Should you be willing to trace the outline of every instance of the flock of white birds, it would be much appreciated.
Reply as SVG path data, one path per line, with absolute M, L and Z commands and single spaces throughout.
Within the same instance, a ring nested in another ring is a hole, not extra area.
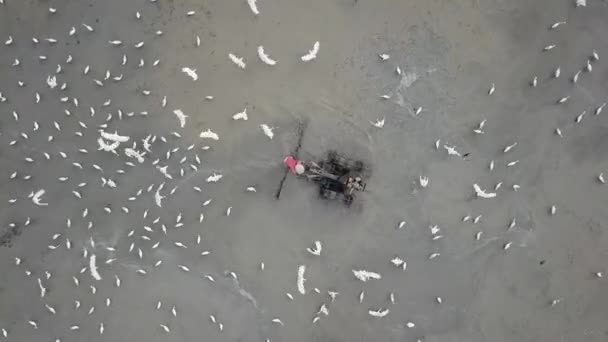
M 43 166 L 45 161 L 60 159 L 70 168 L 58 180 L 68 186 L 72 178 L 81 179 L 84 170 L 95 170 L 100 177 L 79 183 L 69 191 L 81 203 L 86 203 L 87 196 L 94 196 L 97 187 L 113 189 L 119 187 L 122 177 L 138 164 L 151 165 L 158 173 L 159 182 L 141 188 L 126 199 L 127 203 L 136 201 L 145 196 L 153 197 L 155 205 L 160 208 L 178 192 L 178 186 L 170 187 L 172 180 L 182 178 L 189 170 L 198 171 L 202 163 L 197 150 L 206 151 L 211 146 L 192 144 L 186 147 L 173 146 L 165 136 L 149 135 L 138 141 L 121 129 L 120 122 L 124 119 L 135 116 L 134 112 L 123 113 L 119 108 L 116 113 L 110 113 L 99 123 L 96 113 L 112 104 L 110 98 L 100 106 L 80 107 L 86 100 L 64 95 L 69 85 L 61 80 L 64 68 L 70 68 L 75 58 L 68 54 L 62 63 L 58 63 L 54 73 L 43 77 L 48 89 L 48 98 L 19 80 L 16 85 L 24 91 L 32 91 L 35 103 L 57 100 L 65 106 L 63 119 L 50 115 L 47 122 L 24 123 L 19 108 L 0 92 L 0 97 L 3 113 L 10 113 L 14 125 L 6 124 L 0 136 L 5 139 L 9 136 L 8 146 L 16 149 L 21 145 L 28 146 L 28 141 L 42 126 L 52 131 L 45 140 L 51 145 L 56 136 L 63 135 L 78 137 L 95 136 L 96 146 L 81 147 L 72 152 L 42 153 L 39 159 L 28 156 L 24 158 L 26 166 L 8 175 L 11 180 L 33 180 L 27 169 Z M 116 289 L 121 288 L 121 280 L 112 266 L 117 260 L 118 250 L 112 246 L 103 246 L 94 240 L 95 223 L 89 219 L 90 212 L 99 208 L 84 207 L 79 217 L 65 217 L 65 233 L 54 233 L 48 244 L 48 250 L 82 248 L 80 254 L 87 264 L 71 275 L 73 286 L 79 287 L 84 278 L 90 277 L 88 291 L 92 297 L 96 295 L 96 282 L 111 281 Z M 134 254 L 142 261 L 149 261 L 149 265 L 133 270 L 144 278 L 159 266 L 175 267 L 184 272 L 193 272 L 188 265 L 165 265 L 161 259 L 151 261 L 143 256 L 161 245 L 172 245 L 180 249 L 199 249 L 202 239 L 199 233 L 191 242 L 172 241 L 170 230 L 184 226 L 182 214 L 174 218 L 160 217 L 153 218 L 154 207 L 143 212 L 144 225 L 131 230 L 123 238 L 129 240 L 127 254 Z M 14 262 L 37 286 L 41 303 L 50 315 L 57 315 L 63 310 L 78 310 L 91 316 L 97 307 L 81 308 L 81 300 L 76 299 L 70 305 L 63 303 L 54 308 L 47 301 L 47 286 L 52 286 L 53 275 L 47 271 L 36 273 L 29 270 L 25 258 L 15 257 Z M 28 205 L 28 200 L 35 206 L 52 207 L 53 203 L 46 195 L 44 184 L 34 186 L 28 181 L 22 188 L 31 187 L 24 194 L 12 193 L 7 205 Z M 95 34 L 97 29 L 83 22 L 66 30 L 67 37 L 32 39 L 33 44 L 45 44 L 51 49 L 63 40 L 79 34 L 77 27 L 85 29 L 84 34 Z M 81 156 L 96 154 L 119 159 L 124 163 L 124 168 L 113 171 L 106 170 L 102 162 L 89 164 L 79 161 Z M 493 185 L 472 184 L 475 195 L 483 200 L 498 197 L 503 183 Z M 302 264 L 294 274 L 294 290 L 303 295 L 311 291 L 321 292 L 318 288 L 306 289 L 306 265 Z M 588 60 L 581 61 L 582 69 L 571 76 L 574 83 L 586 73 L 592 73 L 593 65 L 601 59 L 596 51 L 590 51 Z M 68 236 L 74 221 L 85 221 L 83 229 L 89 237 L 82 241 L 71 241 Z M 328 306 L 336 299 L 338 292 L 329 290 L 327 300 L 311 318 L 313 323 L 329 314 Z M 352 269 L 353 277 L 363 282 L 382 279 L 381 274 L 365 269 Z M 90 78 L 102 90 L 107 82 L 121 82 L 123 74 L 116 75 L 108 69 L 101 79 Z M 257 54 L 261 63 L 273 67 L 278 63 L 264 46 L 257 46 Z M 128 205 L 117 200 L 101 209 L 109 215 L 117 208 L 129 216 L 131 210 Z M 452 157 L 463 158 L 457 147 L 437 140 L 435 146 L 437 150 L 443 149 Z M 318 40 L 301 58 L 301 62 L 310 62 L 317 57 L 320 46 Z M 390 314 L 390 307 L 369 307 L 368 314 L 373 317 L 382 318 Z M 238 68 L 245 69 L 248 62 L 232 52 L 227 52 L 228 59 Z M 218 141 L 221 137 L 209 127 L 198 135 L 204 141 Z M 185 128 L 188 117 L 181 108 L 171 109 L 181 128 Z M 323 248 L 321 241 L 314 241 L 314 246 L 304 248 L 312 257 L 321 255 Z M 397 255 L 390 260 L 397 270 L 407 271 L 407 262 Z M 198 81 L 199 77 L 195 68 L 184 66 L 180 70 L 193 81 Z M 155 323 L 160 333 L 172 333 L 172 324 L 168 321 Z M 11 46 L 21 43 L 9 35 L 4 42 L 5 55 L 10 53 Z M 261 132 L 270 139 L 274 137 L 273 127 L 263 123 L 259 125 Z M 433 240 L 442 239 L 441 229 L 435 224 L 428 228 Z M 76 121 L 78 129 L 70 133 L 62 129 L 63 121 Z M 559 46 L 552 44 L 539 48 L 539 53 L 559 53 Z M 39 319 L 30 318 L 16 323 L 39 329 Z M 217 183 L 223 179 L 223 174 L 213 173 L 207 176 L 206 183 Z M 247 107 L 232 116 L 234 120 L 248 120 Z M 251 12 L 256 16 L 260 14 L 256 0 L 247 0 Z M 208 319 L 222 332 L 225 324 L 211 314 Z M 100 320 L 96 325 L 99 335 L 112 328 Z M 11 337 L 11 326 L 0 327 L 1 335 L 5 338 Z M 503 164 L 507 167 L 517 167 L 519 160 L 506 158 Z M 429 177 L 419 176 L 420 188 L 429 187 Z M 22 56 L 15 56 L 12 68 L 22 68 Z M 568 23 L 560 20 L 548 28 L 555 31 Z M 517 141 L 504 148 L 505 156 L 517 148 Z M 484 134 L 485 119 L 474 130 L 474 134 Z M 64 334 L 75 333 L 82 328 L 73 323 Z M 10 227 L 31 225 L 32 219 L 28 218 L 25 222 L 11 223 Z M 380 130 L 385 124 L 385 117 L 371 123 Z M 215 275 L 201 274 L 201 279 L 215 283 Z M 557 105 L 567 102 L 571 95 L 565 95 L 555 100 Z M 465 216 L 462 221 L 476 223 L 482 218 Z M 493 82 L 488 89 L 489 96 L 500 90 Z M 600 115 L 606 102 L 593 109 L 593 115 Z M 191 153 L 177 161 L 171 159 L 179 152 Z M 381 63 L 389 61 L 390 55 L 382 52 L 379 56 Z M 179 317 L 179 310 L 173 305 L 169 309 L 173 317 Z M 112 40 L 107 43 L 112 46 L 122 46 L 125 42 L 118 40 Z M 99 301 L 106 307 L 112 306 L 111 297 Z M 14 134 L 10 131 L 27 125 L 30 129 Z M 533 88 L 539 86 L 538 77 L 533 76 L 530 83 Z M 278 316 L 270 320 L 280 326 L 286 324 Z M 587 112 L 583 111 L 573 120 L 579 124 Z M 87 111 L 89 121 L 81 121 L 85 116 L 71 113 Z M 144 40 L 131 44 L 137 49 L 144 48 Z M 416 327 L 416 322 L 406 321 L 403 327 L 410 328 Z M 125 67 L 130 61 L 125 53 L 120 62 Z M 560 138 L 564 135 L 563 128 L 556 127 L 555 132 Z M 81 72 L 87 78 L 91 67 L 87 65 Z M 561 77 L 561 67 L 552 72 L 555 78 Z M 159 301 L 151 306 L 159 310 L 163 307 L 163 302 Z M 161 108 L 166 108 L 168 102 L 166 95 L 161 101 Z M 182 137 L 178 131 L 168 133 L 178 140 Z M 556 206 L 550 206 L 549 215 L 557 215 Z M 404 229 L 408 225 L 402 220 L 395 228 Z M 598 182 L 605 183 L 604 174 L 596 175 Z M 514 218 L 508 225 L 509 229 L 515 228 L 517 224 Z M 135 65 L 142 68 L 146 62 L 141 58 Z M 490 171 L 494 170 L 496 162 L 491 160 L 488 167 Z M 513 245 L 511 241 L 502 245 L 505 251 Z M 202 203 L 203 210 L 213 201 L 209 199 Z M 440 257 L 440 253 L 430 253 L 428 259 Z M 246 187 L 246 192 L 255 193 L 256 187 Z M 44 54 L 36 58 L 41 62 L 48 60 Z M 206 216 L 201 212 L 197 222 L 203 222 Z M 365 291 L 359 294 L 359 303 L 364 301 Z M 421 114 L 422 106 L 414 109 L 415 115 Z M 224 215 L 230 216 L 233 207 L 228 207 Z M 585 6 L 585 0 L 577 0 L 577 6 Z M 202 249 L 201 256 L 209 255 L 211 251 Z M 395 304 L 395 295 L 390 293 L 390 303 Z M 288 300 L 294 300 L 292 293 L 285 293 Z M 441 305 L 444 299 L 436 296 L 436 302 Z M 261 271 L 266 267 L 263 261 L 258 264 Z M 518 191 L 519 185 L 511 184 L 513 191 Z M 189 11 L 185 16 L 194 16 L 197 12 Z M 229 276 L 237 279 L 238 275 L 230 271 Z M 194 191 L 202 192 L 201 187 L 193 186 Z M 58 11 L 53 8 L 48 8 L 51 15 Z M 139 20 L 142 14 L 135 12 L 135 19 Z M 141 112 L 138 116 L 145 118 L 148 112 Z M 150 95 L 150 90 L 142 90 L 143 95 Z M 474 236 L 481 240 L 482 230 Z M 200 46 L 200 37 L 196 36 L 196 44 Z M 162 36 L 163 31 L 157 31 L 155 36 Z M 396 66 L 396 73 L 401 75 L 401 69 Z M 382 99 L 389 99 L 390 95 L 382 95 Z M 595 276 L 602 277 L 603 273 L 598 271 Z M 561 299 L 555 299 L 552 304 L 558 304 Z M 54 341 L 62 341 L 59 335 Z M 157 59 L 152 66 L 160 64 Z M 45 150 L 41 145 L 36 149 Z

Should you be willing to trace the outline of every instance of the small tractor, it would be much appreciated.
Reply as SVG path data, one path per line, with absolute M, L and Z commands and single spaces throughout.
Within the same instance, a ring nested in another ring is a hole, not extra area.
M 329 200 L 342 200 L 346 206 L 350 206 L 353 202 L 357 193 L 365 191 L 366 187 L 366 180 L 367 176 L 363 162 L 350 159 L 343 156 L 334 151 L 329 151 L 325 159 L 318 161 L 301 161 L 289 156 L 284 161 L 285 164 L 296 176 L 318 184 L 320 197 Z M 299 163 L 304 168 L 295 168 Z

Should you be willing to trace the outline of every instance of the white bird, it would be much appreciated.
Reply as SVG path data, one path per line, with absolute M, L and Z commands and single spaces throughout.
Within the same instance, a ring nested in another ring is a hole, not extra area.
M 178 267 L 182 270 L 186 272 L 190 272 L 190 269 L 186 266 L 182 265 L 178 265 Z
M 576 0 L 576 7 L 586 7 L 586 0 Z
M 605 184 L 605 179 L 603 173 L 600 173 L 597 178 L 598 178 L 598 181 L 603 184 Z
M 568 101 L 570 97 L 571 96 L 567 96 L 560 98 L 557 102 L 558 104 L 562 104 Z
M 414 328 L 415 327 L 415 323 L 411 322 L 407 322 L 406 325 L 406 327 L 410 328 Z
M 188 67 L 183 67 L 181 70 L 182 72 L 186 74 L 190 77 L 195 81 L 199 80 L 198 79 L 197 69 L 192 69 Z
M 426 188 L 427 187 L 429 182 L 429 178 L 425 176 L 420 176 L 419 179 L 419 183 L 422 188 Z
M 124 153 L 127 157 L 131 158 L 135 158 L 141 165 L 145 160 L 144 158 L 145 152 L 141 152 L 132 148 L 125 148 Z
M 586 111 L 584 111 L 576 117 L 575 121 L 576 123 L 580 123 L 581 122 L 583 118 L 586 113 Z
M 432 235 L 435 235 L 440 232 L 441 229 L 440 229 L 438 225 L 433 225 L 429 226 L 429 228 L 431 232 Z
M 178 242 L 174 242 L 174 245 L 181 248 L 187 249 L 187 247 L 184 243 L 177 241 Z
M 206 180 L 207 183 L 215 183 L 222 179 L 223 177 L 223 175 L 221 174 L 213 173 L 213 175 L 209 176 Z
M 104 329 L 104 325 L 105 324 L 101 323 L 99 325 L 99 334 L 102 335 L 103 335 L 105 328 Z
M 273 139 L 274 135 L 273 131 L 275 127 L 271 127 L 266 124 L 261 124 L 260 126 L 264 134 L 271 140 Z
M 485 124 L 487 120 L 485 119 L 478 124 L 477 130 L 476 128 L 474 131 L 475 133 L 480 134 L 484 134 L 485 132 L 483 130 L 485 126 Z
M 180 127 L 183 128 L 185 127 L 186 122 L 186 118 L 190 117 L 189 116 L 184 114 L 182 110 L 180 109 L 175 109 L 174 111 L 173 109 L 173 114 L 177 117 L 180 123 Z
M 597 108 L 596 109 L 594 113 L 594 115 L 598 115 L 602 112 L 604 107 L 605 107 L 607 103 L 604 103 Z
M 94 279 L 98 281 L 102 279 L 102 278 L 98 272 L 98 269 L 96 263 L 96 256 L 95 254 L 91 254 L 89 261 L 89 268 L 91 275 Z
M 543 48 L 543 51 L 549 51 L 555 48 L 557 46 L 553 44 L 552 45 L 548 45 Z
M 158 207 L 162 207 L 162 200 L 166 197 L 160 195 L 160 189 L 159 189 L 155 192 L 154 196 L 155 202 Z
M 54 89 L 57 85 L 57 81 L 56 76 L 47 76 L 47 85 L 52 89 Z
M 538 82 L 538 77 L 536 76 L 534 76 L 531 83 L 529 84 L 533 87 L 536 87 Z
M 313 255 L 320 256 L 322 249 L 322 245 L 320 241 L 315 241 L 315 247 L 313 248 L 308 247 L 306 250 L 311 254 Z
M 116 46 L 122 45 L 122 41 L 118 40 L 111 40 L 107 42 L 110 44 Z
M 395 295 L 392 291 L 389 295 L 389 298 L 392 304 L 395 304 L 396 300 L 395 302 Z
M 232 116 L 233 120 L 242 120 L 247 121 L 248 119 L 247 110 L 246 108 L 242 111 L 237 113 Z
M 556 128 L 555 131 L 555 132 L 559 137 L 563 137 L 562 132 L 560 128 Z
M 251 10 L 254 15 L 259 15 L 260 12 L 259 11 L 257 7 L 257 0 L 247 0 L 247 2 Z
M 561 74 L 561 67 L 558 67 L 554 72 L 554 78 L 559 78 Z
M 517 146 L 518 143 L 516 142 L 512 144 L 505 147 L 503 151 L 503 153 L 507 153 L 508 152 L 512 149 Z
M 509 227 L 508 225 L 508 229 L 511 229 L 515 227 L 516 225 L 516 218 L 513 218 L 510 222 Z
M 40 278 L 37 279 L 37 280 L 40 291 L 40 297 L 43 298 L 45 297 L 47 290 L 42 284 L 42 282 Z
M 297 284 L 298 290 L 303 296 L 306 292 L 304 284 L 306 280 L 304 276 L 306 270 L 306 266 L 301 264 L 298 268 L 297 277 Z
M 377 273 L 368 271 L 366 270 L 355 270 L 353 269 L 352 271 L 355 277 L 363 282 L 365 282 L 370 279 L 381 279 L 381 275 Z
M 564 21 L 559 21 L 561 22 L 556 22 L 550 26 L 550 29 L 555 29 L 562 25 L 566 24 L 566 22 Z
M 552 307 L 560 303 L 561 301 L 561 299 L 559 298 L 557 299 L 552 300 L 550 304 Z
M 171 332 L 170 331 L 169 327 L 167 325 L 161 324 L 160 323 L 160 327 L 167 333 Z
M 488 91 L 488 95 L 492 95 L 495 91 L 495 85 L 493 82 L 489 90 Z
M 381 318 L 386 316 L 389 312 L 389 309 L 379 309 L 375 310 L 370 310 L 369 309 L 368 314 L 373 317 L 377 317 Z
M 230 216 L 232 208 L 233 207 L 228 207 L 226 211 L 226 215 L 227 217 Z
M 496 193 L 494 193 L 488 192 L 480 188 L 478 184 L 475 183 L 473 186 L 476 193 L 477 197 L 486 198 L 492 198 L 496 197 Z
M 229 53 L 228 56 L 231 61 L 240 68 L 243 69 L 247 68 L 246 67 L 246 63 L 245 63 L 243 58 L 241 57 L 239 57 L 231 53 Z
M 553 204 L 550 208 L 549 212 L 552 216 L 556 214 L 556 206 L 554 205 Z
M 276 65 L 277 62 L 271 58 L 270 57 L 265 51 L 263 46 L 259 45 L 257 49 L 258 56 L 261 61 L 266 64 L 272 66 Z
M 390 55 L 385 53 L 383 53 L 378 55 L 381 60 L 384 61 L 388 60 L 390 59 Z
M 455 146 L 443 145 L 444 149 L 448 152 L 448 155 L 453 155 L 461 157 L 461 154 L 456 150 Z
M 111 188 L 116 188 L 117 185 L 116 184 L 112 179 L 107 179 L 103 177 L 101 177 L 102 181 L 102 186 L 103 188 L 106 184 Z
M 249 187 L 247 187 L 246 190 L 248 192 L 257 192 L 256 188 L 251 186 Z
M 271 322 L 279 324 L 282 326 L 284 326 L 284 324 L 279 318 L 275 318 L 271 320 L 273 321 Z
M 576 72 L 572 79 L 573 84 L 574 83 L 577 83 L 579 76 L 581 72 L 580 70 Z
M 100 135 L 106 140 L 123 143 L 124 142 L 126 142 L 130 140 L 130 136 L 123 136 L 119 135 L 116 130 L 114 133 L 108 133 L 102 130 L 100 130 Z
M 401 229 L 406 225 L 406 221 L 400 221 L 397 226 L 397 229 Z
M 385 119 L 384 117 L 381 119 L 379 119 L 375 122 L 371 122 L 372 125 L 378 128 L 383 128 L 385 123 Z
M 510 242 L 506 243 L 503 247 L 503 250 L 506 250 L 510 248 L 512 244 L 512 242 Z
M 392 260 L 391 258 L 391 263 L 397 267 L 401 267 L 404 271 L 407 269 L 407 263 L 403 260 L 397 256 L 395 256 Z
M 41 189 L 36 192 L 37 193 L 32 193 L 30 197 L 31 197 L 32 202 L 36 205 L 41 206 L 46 206 L 49 204 L 41 202 L 41 197 L 45 194 L 45 190 L 43 189 Z
M 216 140 L 216 141 L 219 140 L 219 135 L 215 133 L 209 129 L 205 130 L 207 131 L 202 131 L 200 134 L 200 138 L 206 138 Z
M 319 50 L 320 45 L 319 41 L 316 41 L 314 44 L 312 49 L 308 51 L 309 52 L 305 55 L 301 56 L 301 60 L 305 62 L 311 61 L 312 60 L 316 58 Z

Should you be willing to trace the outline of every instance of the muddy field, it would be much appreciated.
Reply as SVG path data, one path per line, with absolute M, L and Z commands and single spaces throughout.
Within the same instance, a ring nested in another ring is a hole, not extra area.
M 109 0 L 63 1 L 3 0 L 0 13 L 0 340 L 13 341 L 447 341 L 608 341 L 608 237 L 606 233 L 608 189 L 608 108 L 604 109 L 608 79 L 608 3 L 594 0 L 578 7 L 575 0 L 433 0 L 429 1 L 363 0 L 257 1 L 257 15 L 247 1 Z M 307 122 L 298 156 L 315 160 L 331 149 L 365 162 L 371 169 L 367 187 L 351 207 L 319 199 L 316 186 L 288 173 L 278 201 L 274 196 L 285 171 L 281 160 L 296 149 L 299 123 Z M 354 276 L 358 270 L 374 272 L 366 282 Z M 301 60 L 319 42 L 316 58 Z M 232 62 L 228 55 L 243 59 L 244 69 Z M 259 45 L 274 63 L 258 56 Z

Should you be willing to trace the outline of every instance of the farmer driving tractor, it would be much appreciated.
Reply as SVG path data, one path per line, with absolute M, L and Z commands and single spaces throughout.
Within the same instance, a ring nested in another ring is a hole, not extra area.
M 284 157 L 283 163 L 290 171 L 292 173 L 296 175 L 303 175 L 306 169 L 302 162 L 293 157 L 293 156 L 290 155 L 285 158 Z

